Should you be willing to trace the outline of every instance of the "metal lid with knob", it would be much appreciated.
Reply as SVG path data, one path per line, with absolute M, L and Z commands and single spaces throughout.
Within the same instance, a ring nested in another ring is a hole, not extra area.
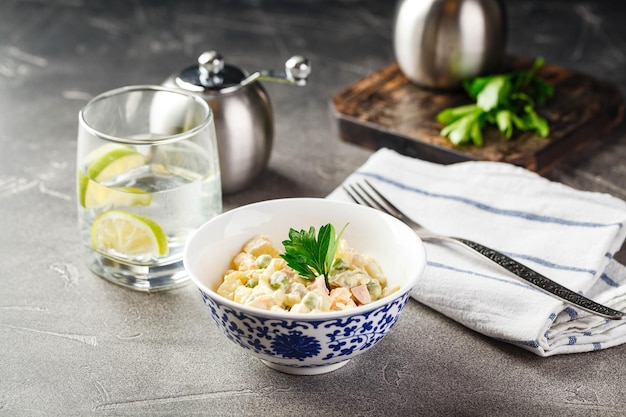
M 181 88 L 197 92 L 207 91 L 223 93 L 230 93 L 256 81 L 270 81 L 294 84 L 298 86 L 303 86 L 307 84 L 307 80 L 311 72 L 311 67 L 308 59 L 301 56 L 293 56 L 286 61 L 284 72 L 271 70 L 265 70 L 257 71 L 247 75 L 239 68 L 225 63 L 222 55 L 215 51 L 208 51 L 201 54 L 198 58 L 198 64 L 184 69 L 176 78 L 176 84 Z

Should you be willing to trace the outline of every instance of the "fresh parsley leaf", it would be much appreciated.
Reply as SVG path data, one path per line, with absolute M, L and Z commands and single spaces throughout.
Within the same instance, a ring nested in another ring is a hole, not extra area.
M 470 105 L 457 114 L 453 108 L 451 113 L 447 115 L 442 115 L 441 119 L 448 120 L 447 125 L 442 130 L 442 135 L 447 136 L 452 143 L 456 145 L 472 141 L 471 142 L 480 147 L 483 144 L 482 129 L 485 119 L 485 114 L 477 105 Z
M 330 223 L 320 227 L 319 232 L 316 239 L 315 228 L 311 226 L 308 231 L 304 230 L 297 230 L 290 228 L 288 235 L 289 239 L 282 242 L 285 249 L 284 253 L 280 255 L 287 263 L 290 267 L 300 274 L 304 278 L 312 280 L 320 275 L 324 275 L 327 288 L 330 289 L 328 281 L 328 277 L 340 239 L 347 225 L 347 223 L 337 236 L 334 226 Z
M 495 116 L 496 122 L 498 128 L 504 135 L 507 139 L 511 137 L 513 130 L 513 113 L 509 110 L 504 109 L 498 111 Z
M 477 95 L 476 98 L 477 106 L 485 112 L 488 112 L 507 102 L 512 87 L 510 77 L 502 76 L 492 76 Z
M 494 124 L 506 139 L 511 138 L 515 129 L 526 131 L 535 131 L 540 137 L 547 137 L 550 131 L 548 122 L 536 113 L 535 106 L 544 104 L 553 94 L 553 87 L 543 80 L 537 77 L 537 73 L 544 63 L 543 58 L 537 58 L 530 69 L 523 71 L 516 71 L 506 74 L 493 75 L 464 80 L 463 85 L 468 96 L 476 101 L 476 103 L 443 109 L 437 116 L 437 120 L 444 125 L 441 131 L 441 135 L 446 137 L 455 145 L 470 143 L 480 147 L 483 143 L 482 129 L 488 124 Z
M 470 104 L 466 105 L 452 108 L 448 108 L 440 112 L 437 116 L 437 120 L 441 123 L 446 125 L 451 123 L 465 116 L 475 112 L 479 111 L 476 104 Z

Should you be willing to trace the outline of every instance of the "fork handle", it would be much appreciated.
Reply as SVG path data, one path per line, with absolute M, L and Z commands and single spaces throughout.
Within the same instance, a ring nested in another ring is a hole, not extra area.
M 607 307 L 581 295 L 559 284 L 503 254 L 473 241 L 461 238 L 454 237 L 450 237 L 444 240 L 451 240 L 457 242 L 474 251 L 520 278 L 531 284 L 535 287 L 556 298 L 577 306 L 581 309 L 594 314 L 610 319 L 617 320 L 626 318 L 626 313 Z

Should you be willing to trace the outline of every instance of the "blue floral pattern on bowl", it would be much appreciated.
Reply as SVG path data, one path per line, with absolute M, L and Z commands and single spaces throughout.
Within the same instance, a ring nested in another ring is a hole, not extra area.
M 282 319 L 265 315 L 262 310 L 255 314 L 238 311 L 209 297 L 201 290 L 202 298 L 216 324 L 229 339 L 261 359 L 277 365 L 300 368 L 325 366 L 345 361 L 373 346 L 392 328 L 409 297 L 410 292 L 405 292 L 380 307 L 347 317 L 323 320 L 303 319 L 299 320 L 288 318 Z

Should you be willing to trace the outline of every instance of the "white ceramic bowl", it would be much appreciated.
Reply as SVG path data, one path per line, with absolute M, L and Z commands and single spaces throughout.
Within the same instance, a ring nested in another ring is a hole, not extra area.
M 263 361 L 266 365 L 283 372 L 295 374 L 319 374 L 339 368 L 351 358 L 362 353 L 377 343 L 392 328 L 408 299 L 411 290 L 423 272 L 426 262 L 424 246 L 414 232 L 402 222 L 379 211 L 355 204 L 315 198 L 291 198 L 265 201 L 237 208 L 224 213 L 206 223 L 190 239 L 184 252 L 184 263 L 192 281 L 199 289 L 203 300 L 216 324 L 229 339 Z M 319 227 L 330 222 L 338 230 L 348 223 L 343 236 L 351 247 L 362 253 L 371 255 L 378 261 L 391 286 L 400 285 L 400 290 L 375 302 L 345 311 L 313 313 L 289 313 L 273 312 L 238 304 L 217 294 L 216 290 L 230 266 L 232 258 L 239 252 L 246 241 L 259 234 L 267 235 L 279 249 L 283 250 L 281 242 L 287 239 L 289 228 L 308 230 L 311 225 L 318 231 Z

